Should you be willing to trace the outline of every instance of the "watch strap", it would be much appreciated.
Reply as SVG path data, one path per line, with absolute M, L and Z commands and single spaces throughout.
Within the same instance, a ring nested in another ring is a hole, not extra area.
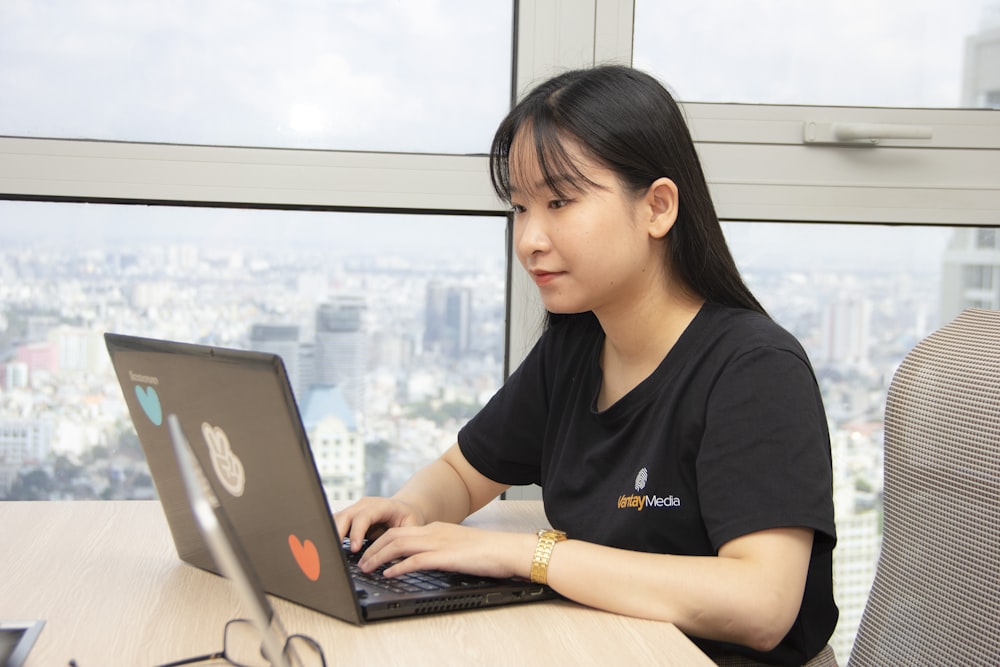
M 530 580 L 534 583 L 543 584 L 547 584 L 547 572 L 553 549 L 556 543 L 567 539 L 566 533 L 562 531 L 551 529 L 542 529 L 537 532 L 538 540 L 533 557 L 530 573 Z

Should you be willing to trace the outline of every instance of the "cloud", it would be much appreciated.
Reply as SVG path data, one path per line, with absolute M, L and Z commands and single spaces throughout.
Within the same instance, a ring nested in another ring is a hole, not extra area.
M 0 86 L 7 102 L 0 107 L 0 134 L 194 143 L 441 152 L 484 152 L 509 102 L 511 9 L 503 3 L 470 3 L 457 0 L 339 2 L 202 0 L 90 0 L 74 4 L 53 0 L 6 0 L 0 4 Z M 303 111 L 311 109 L 308 131 L 300 132 Z

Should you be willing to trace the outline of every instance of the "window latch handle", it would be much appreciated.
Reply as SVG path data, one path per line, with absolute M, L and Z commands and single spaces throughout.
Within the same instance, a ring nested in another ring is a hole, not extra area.
M 883 140 L 928 140 L 933 138 L 933 128 L 927 126 L 869 123 L 823 122 L 808 121 L 803 124 L 803 142 L 807 144 L 838 144 L 861 145 L 877 145 Z

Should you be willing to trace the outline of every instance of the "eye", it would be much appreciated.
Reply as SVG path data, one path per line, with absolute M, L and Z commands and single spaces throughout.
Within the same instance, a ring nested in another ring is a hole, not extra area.
M 525 207 L 521 205 L 511 203 L 509 211 L 515 215 L 521 214 L 525 212 Z
M 559 209 L 563 208 L 569 204 L 571 200 L 565 199 L 554 199 L 549 202 L 549 208 L 554 209 Z

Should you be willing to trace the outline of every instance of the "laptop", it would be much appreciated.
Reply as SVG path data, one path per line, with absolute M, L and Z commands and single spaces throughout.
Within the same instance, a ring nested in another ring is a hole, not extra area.
M 196 522 L 173 451 L 166 415 L 176 415 L 210 484 L 258 576 L 264 591 L 350 623 L 536 601 L 559 597 L 552 589 L 521 579 L 494 579 L 451 573 L 423 572 L 410 580 L 364 575 L 356 567 L 357 554 L 351 554 L 338 534 L 281 358 L 277 355 L 106 333 L 105 341 L 180 558 L 198 568 L 221 574 Z

